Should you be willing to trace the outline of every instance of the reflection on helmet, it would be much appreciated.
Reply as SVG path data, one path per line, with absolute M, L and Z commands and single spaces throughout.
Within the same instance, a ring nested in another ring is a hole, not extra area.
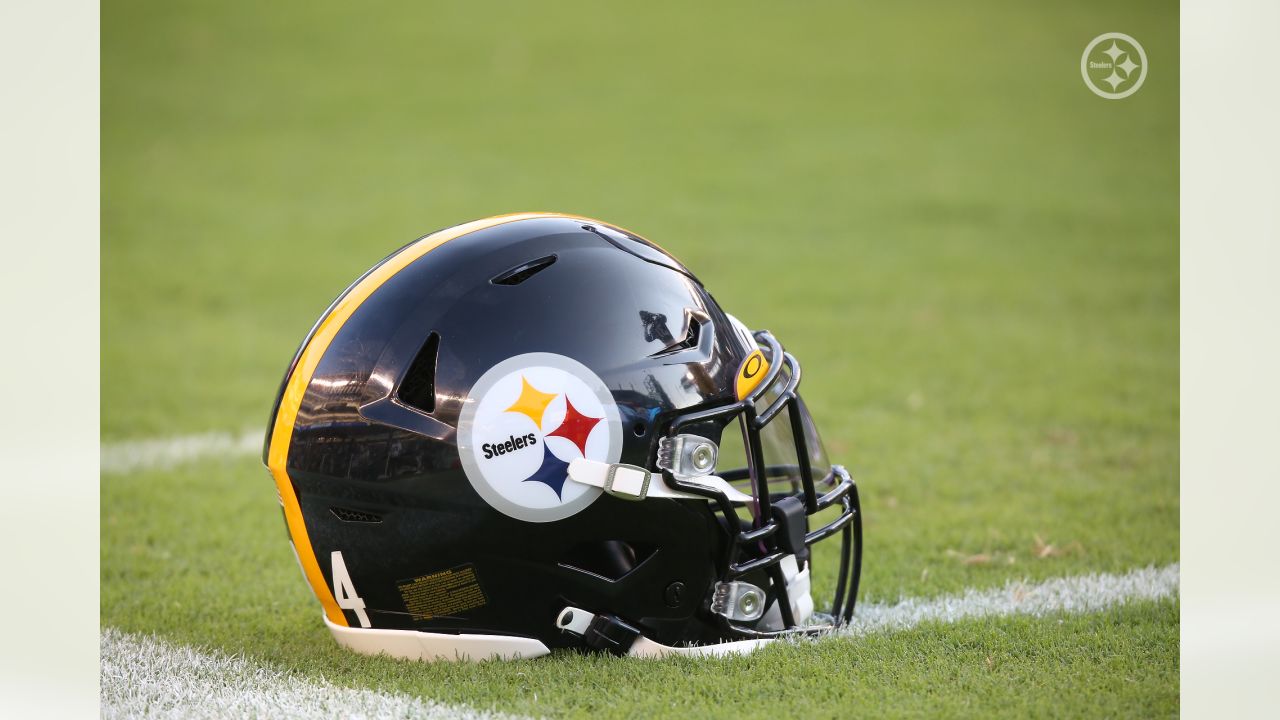
M 337 641 L 357 651 L 423 659 L 533 657 L 563 647 L 636 655 L 744 653 L 780 635 L 818 632 L 852 617 L 861 567 L 861 520 L 857 489 L 843 467 L 829 463 L 812 417 L 798 394 L 800 364 L 768 333 L 752 331 L 723 311 L 692 273 L 659 247 L 628 231 L 586 218 L 542 213 L 491 217 L 433 233 L 395 252 L 358 279 L 326 311 L 296 353 L 277 397 L 264 451 L 298 560 Z M 831 592 L 834 602 L 816 607 L 811 587 Z

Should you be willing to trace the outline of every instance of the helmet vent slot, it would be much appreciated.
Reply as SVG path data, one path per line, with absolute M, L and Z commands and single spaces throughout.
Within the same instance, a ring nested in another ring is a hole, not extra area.
M 641 319 L 646 325 L 646 340 L 655 339 L 668 343 L 665 347 L 649 356 L 653 358 L 659 358 L 699 348 L 702 341 L 703 330 L 710 330 L 703 327 L 709 323 L 709 319 L 701 313 L 696 311 L 686 311 L 686 334 L 681 340 L 675 340 L 665 328 L 665 316 L 657 315 L 641 311 Z
M 581 542 L 574 546 L 559 564 L 562 567 L 598 576 L 610 581 L 617 581 L 634 571 L 657 552 L 657 546 L 652 544 L 615 540 Z
M 343 522 L 364 523 L 382 523 L 382 517 L 377 514 L 354 509 L 332 506 L 330 510 L 333 515 Z
M 492 284 L 511 286 L 519 285 L 556 262 L 557 256 L 553 254 L 523 264 L 510 269 L 491 279 Z
M 398 397 L 404 404 L 427 413 L 433 412 L 435 408 L 434 384 L 439 346 L 439 333 L 431 332 L 411 364 L 398 390 Z

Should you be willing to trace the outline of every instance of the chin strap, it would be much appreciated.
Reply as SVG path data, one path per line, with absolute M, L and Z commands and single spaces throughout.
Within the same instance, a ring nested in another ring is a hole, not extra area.
M 582 637 L 588 647 L 621 656 L 652 658 L 671 656 L 706 657 L 750 653 L 769 643 L 771 639 L 754 639 L 700 646 L 680 647 L 666 646 L 644 637 L 638 629 L 612 615 L 598 615 L 573 607 L 566 607 L 557 617 L 556 624 L 562 631 Z
M 575 482 L 600 488 L 607 493 L 623 499 L 637 501 L 649 498 L 666 498 L 689 499 L 708 501 L 707 497 L 670 488 L 663 480 L 662 474 L 652 472 L 638 466 L 616 463 L 607 463 L 578 457 L 569 464 L 568 477 Z M 732 503 L 749 503 L 753 498 L 734 487 L 720 477 L 708 475 L 694 478 L 681 478 L 682 482 L 693 484 L 724 493 Z

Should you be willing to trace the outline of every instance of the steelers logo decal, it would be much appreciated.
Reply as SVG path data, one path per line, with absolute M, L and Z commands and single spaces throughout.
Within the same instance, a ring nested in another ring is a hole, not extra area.
M 507 359 L 487 371 L 474 385 L 464 403 L 457 430 L 459 457 L 471 485 L 491 506 L 509 516 L 529 522 L 547 522 L 566 518 L 589 506 L 603 492 L 598 488 L 574 482 L 567 479 L 568 463 L 580 457 L 610 463 L 618 462 L 622 448 L 622 428 L 618 409 L 607 387 L 589 368 L 565 356 L 548 353 L 530 353 Z

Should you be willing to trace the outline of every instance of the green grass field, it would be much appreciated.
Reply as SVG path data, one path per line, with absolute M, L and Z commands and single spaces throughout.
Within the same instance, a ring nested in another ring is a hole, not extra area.
M 286 362 L 318 314 L 349 281 L 392 249 L 431 230 L 481 216 L 521 210 L 557 210 L 599 217 L 652 237 L 692 267 L 725 307 L 752 326 L 770 328 L 805 365 L 804 391 L 832 453 L 860 478 L 868 524 L 864 599 L 884 602 L 1036 579 L 1178 561 L 1178 8 L 1174 2 L 1043 6 L 998 1 L 791 8 L 772 3 L 695 6 L 532 5 L 124 2 L 103 5 L 102 436 L 104 443 L 263 426 Z M 768 649 L 746 659 L 638 663 L 567 655 L 516 664 L 424 665 L 358 657 L 335 648 L 289 553 L 272 483 L 256 458 L 240 457 L 102 478 L 102 625 L 236 653 L 337 682 L 522 713 L 609 717 L 680 711 L 688 716 L 828 718 L 853 715 L 1158 716 L 1178 713 L 1178 602 L 1135 603 L 1103 614 L 929 625 L 901 633 Z M 1124 31 L 1144 44 L 1152 69 L 1142 90 L 1121 102 L 1094 97 L 1080 80 L 1079 54 L 1096 34 Z

